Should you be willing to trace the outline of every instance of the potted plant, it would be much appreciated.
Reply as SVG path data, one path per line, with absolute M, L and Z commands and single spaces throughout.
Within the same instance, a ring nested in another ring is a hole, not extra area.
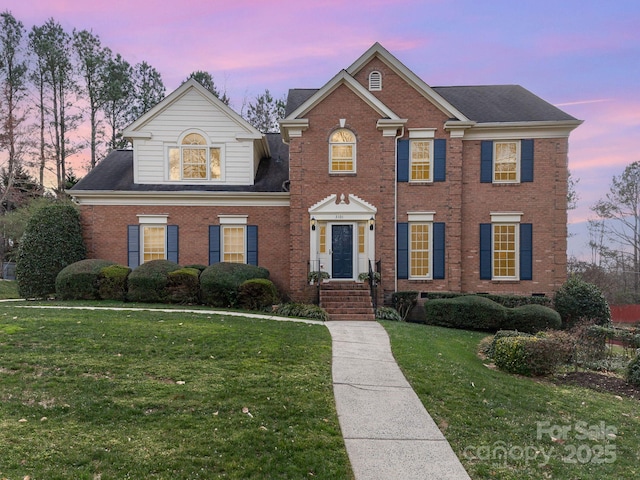
M 313 271 L 308 273 L 308 280 L 311 285 L 312 285 L 320 280 L 318 279 L 325 280 L 326 280 L 330 278 L 330 276 L 328 272 L 323 271 L 317 272 L 319 271 Z
M 368 282 L 370 281 L 370 277 L 369 272 L 363 272 L 358 275 L 358 280 L 364 282 Z M 379 282 L 381 278 L 381 276 L 379 272 L 373 272 L 373 277 L 377 283 L 378 282 Z

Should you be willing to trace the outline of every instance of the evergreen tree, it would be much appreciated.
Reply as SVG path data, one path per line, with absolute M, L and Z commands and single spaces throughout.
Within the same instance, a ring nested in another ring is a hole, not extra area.
M 273 98 L 268 89 L 261 95 L 257 96 L 253 102 L 249 103 L 248 109 L 245 116 L 247 121 L 262 133 L 276 133 L 280 131 L 278 120 L 284 118 L 285 114 L 285 101 L 282 99 L 277 100 Z
M 214 82 L 213 77 L 209 72 L 203 71 L 193 71 L 187 78 L 185 82 L 191 78 L 195 79 L 199 83 L 208 90 L 215 96 L 221 100 L 224 104 L 228 106 L 230 101 L 229 97 L 227 96 L 226 91 L 220 92 L 216 86 Z

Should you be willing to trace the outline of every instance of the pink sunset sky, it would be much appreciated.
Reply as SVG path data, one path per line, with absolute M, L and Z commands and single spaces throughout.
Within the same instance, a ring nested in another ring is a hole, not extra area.
M 122 55 L 131 65 L 145 60 L 160 72 L 169 94 L 194 70 L 210 71 L 218 87 L 226 91 L 235 110 L 240 111 L 244 102 L 269 89 L 276 98 L 283 97 L 289 88 L 319 88 L 377 41 L 431 86 L 501 84 L 519 84 L 584 122 L 570 137 L 569 168 L 578 182 L 579 207 L 570 213 L 569 255 L 587 256 L 588 237 L 584 223 L 591 216 L 590 207 L 607 193 L 612 175 L 619 175 L 627 164 L 640 160 L 640 2 L 636 0 L 484 0 L 320 0 L 316 1 L 188 0 L 9 0 L 4 6 L 29 30 L 53 17 L 70 33 L 74 28 L 91 30 L 113 51 Z M 78 158 L 78 164 L 86 164 L 86 159 Z

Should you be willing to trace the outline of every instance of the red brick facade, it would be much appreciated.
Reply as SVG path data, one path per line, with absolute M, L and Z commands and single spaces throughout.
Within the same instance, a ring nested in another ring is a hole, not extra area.
M 267 196 L 238 194 L 237 200 L 200 202 L 174 201 L 165 193 L 158 202 L 126 200 L 127 206 L 114 201 L 95 202 L 82 198 L 83 192 L 79 193 L 84 231 L 90 257 L 108 259 L 127 265 L 127 227 L 140 224 L 139 215 L 167 215 L 166 224 L 179 226 L 179 264 L 209 264 L 209 225 L 221 225 L 220 215 L 246 215 L 246 225 L 257 225 L 259 265 L 267 268 L 279 289 L 295 301 L 315 300 L 316 290 L 308 284 L 308 273 L 320 265 L 330 273 L 334 272 L 333 228 L 347 226 L 352 234 L 353 271 L 344 279 L 357 280 L 358 274 L 367 271 L 368 261 L 379 262 L 381 277 L 381 298 L 402 290 L 457 292 L 474 292 L 551 295 L 566 280 L 567 192 L 567 156 L 569 132 L 581 122 L 552 112 L 551 120 L 531 121 L 474 121 L 424 83 L 377 44 L 350 67 L 296 106 L 282 122 L 282 138 L 288 144 L 289 192 L 279 192 L 279 202 L 266 202 Z M 481 249 L 481 225 L 489 225 L 497 214 L 514 216 L 531 231 L 528 273 L 508 280 L 481 279 Z M 428 218 L 444 232 L 439 261 L 443 271 L 420 280 L 401 275 L 399 228 L 413 218 Z M 480 180 L 483 141 L 525 140 L 533 145 L 532 179 L 503 185 Z M 445 178 L 423 183 L 399 181 L 399 144 L 410 138 L 425 138 L 444 146 L 446 158 Z M 330 173 L 330 136 L 341 127 L 350 130 L 356 137 L 355 173 Z M 369 90 L 369 74 L 379 71 L 383 88 Z M 533 106 L 547 105 L 544 101 L 536 99 Z

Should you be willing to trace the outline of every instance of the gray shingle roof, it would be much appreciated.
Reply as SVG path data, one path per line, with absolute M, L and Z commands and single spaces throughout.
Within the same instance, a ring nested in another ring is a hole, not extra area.
M 575 121 L 575 118 L 537 96 L 519 85 L 490 85 L 486 86 L 457 86 L 431 87 L 440 95 L 468 118 L 479 123 L 507 122 L 548 121 Z M 295 110 L 319 90 L 317 89 L 291 89 L 288 94 L 286 110 L 287 116 Z
M 434 90 L 471 120 L 481 123 L 500 122 L 554 121 L 577 120 L 519 85 L 489 85 L 487 86 L 464 86 L 432 87 Z
M 280 192 L 288 190 L 289 167 L 288 146 L 281 141 L 280 133 L 266 135 L 272 157 L 262 159 L 258 167 L 254 185 L 233 185 L 173 184 L 134 184 L 133 179 L 133 150 L 114 150 L 70 190 L 71 195 L 75 191 L 129 191 L 133 192 L 156 191 L 213 191 L 250 192 Z

